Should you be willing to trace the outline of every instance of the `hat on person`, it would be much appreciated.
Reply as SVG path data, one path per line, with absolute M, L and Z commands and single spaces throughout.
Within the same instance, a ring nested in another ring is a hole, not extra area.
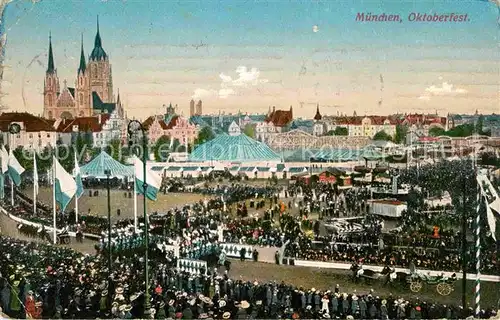
M 125 306 L 124 311 L 127 312 L 131 310 L 132 308 L 133 307 L 129 304 Z
M 346 318 L 346 320 L 354 320 L 354 317 L 352 315 L 348 315 Z
M 122 287 L 118 287 L 115 289 L 115 293 L 118 294 L 122 294 L 123 292 L 123 288 Z
M 13 286 L 16 287 L 21 283 L 19 282 L 21 281 L 17 280 L 13 282 Z
M 240 307 L 244 309 L 246 309 L 250 307 L 250 305 L 246 300 L 242 300 L 244 301 L 241 301 Z
M 140 295 L 140 293 L 135 293 L 131 295 L 129 299 L 130 301 L 131 302 L 136 300 Z
M 229 319 L 231 317 L 231 313 L 229 312 L 224 312 L 222 316 L 223 319 Z
M 169 306 L 173 306 L 175 302 L 175 301 L 176 300 L 173 299 L 169 300 L 169 304 L 168 302 Z
M 387 300 L 383 299 L 385 300 L 382 300 L 381 303 L 382 305 L 386 305 L 387 304 Z
M 257 300 L 256 303 L 256 305 L 262 305 L 262 300 Z
M 125 310 L 126 305 L 119 305 L 121 306 L 117 309 L 122 312 L 123 311 Z
M 355 301 L 359 300 L 358 299 L 358 298 L 354 293 L 352 296 L 352 300 Z
M 224 300 L 219 300 L 218 304 L 219 302 L 219 307 L 222 308 L 226 306 L 226 301 Z
M 329 313 L 324 313 L 323 316 L 323 318 L 328 319 L 330 319 L 330 317 Z
M 209 317 L 207 313 L 203 313 L 201 314 L 200 314 L 198 318 L 201 319 L 207 319 Z

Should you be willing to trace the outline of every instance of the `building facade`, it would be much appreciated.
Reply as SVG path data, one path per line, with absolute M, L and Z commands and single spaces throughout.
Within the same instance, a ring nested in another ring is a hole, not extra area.
M 51 37 L 49 36 L 48 66 L 45 74 L 44 85 L 44 102 L 43 117 L 49 119 L 57 119 L 61 118 L 70 119 L 77 117 L 89 117 L 98 113 L 111 113 L 116 109 L 120 109 L 117 114 L 123 114 L 123 109 L 118 95 L 116 102 L 113 92 L 113 87 L 112 70 L 108 55 L 103 48 L 99 28 L 99 24 L 97 21 L 97 32 L 95 37 L 94 46 L 87 63 L 85 56 L 83 45 L 83 36 L 82 41 L 79 65 L 74 86 L 70 87 L 65 79 L 61 88 L 55 65 Z
M 289 126 L 293 120 L 293 109 L 291 105 L 289 110 L 278 110 L 274 107 L 268 114 L 265 120 L 261 122 L 257 123 L 255 132 L 256 136 L 256 139 L 262 142 L 267 143 L 273 135 L 285 132 L 289 129 Z
M 197 137 L 199 128 L 184 117 L 177 115 L 168 114 L 166 115 L 157 115 L 149 117 L 143 122 L 143 127 L 148 131 L 148 141 L 152 144 L 156 143 L 161 136 L 167 136 L 172 140 L 178 140 L 183 145 L 188 144 L 192 144 Z
M 15 113 L 4 113 L 0 115 L 0 128 L 3 144 L 10 146 L 14 149 L 21 147 L 27 150 L 33 150 L 40 153 L 44 148 L 56 146 L 57 136 L 53 121 L 37 117 L 28 113 Z M 12 136 L 9 132 L 9 127 L 11 123 L 15 123 L 20 126 L 21 130 L 18 134 Z

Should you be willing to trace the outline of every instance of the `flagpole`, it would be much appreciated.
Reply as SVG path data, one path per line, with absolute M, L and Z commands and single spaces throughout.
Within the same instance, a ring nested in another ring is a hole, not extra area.
M 78 224 L 78 216 L 79 212 L 78 205 L 78 194 L 75 194 L 75 223 Z M 76 155 L 76 151 L 75 153 L 75 160 L 74 158 L 75 163 L 74 167 L 77 168 L 78 166 L 77 158 Z M 74 172 L 78 175 L 80 173 L 78 172 Z M 77 176 L 75 176 L 75 179 L 79 177 Z
M 11 192 L 11 206 L 14 206 L 14 183 L 11 175 L 9 175 L 10 180 Z M 12 149 L 13 145 L 12 140 L 13 142 L 12 134 L 12 132 L 9 136 L 10 138 L 9 149 L 9 153 L 13 154 Z M 9 156 L 9 162 L 10 160 L 10 154 Z
M 53 191 L 53 228 L 54 244 L 57 244 L 57 240 L 56 221 L 56 195 L 55 190 L 56 184 L 55 186 L 56 174 L 56 165 L 55 163 L 56 159 L 54 155 L 53 157 L 53 175 L 52 173 Z
M 36 215 L 37 199 L 36 195 L 38 180 L 38 175 L 36 163 L 36 152 L 35 150 L 33 154 L 34 156 L 34 166 L 33 179 L 34 177 L 33 186 L 33 202 L 34 208 L 33 206 L 34 214 L 35 215 Z M 35 180 L 36 178 L 36 182 Z
M 476 273 L 475 296 L 475 316 L 479 318 L 481 308 L 480 307 L 480 303 L 481 297 L 480 293 L 481 285 L 481 278 L 480 280 L 481 272 L 481 247 L 480 234 L 481 230 L 480 223 L 480 207 L 481 197 L 479 185 L 477 177 L 478 171 L 477 162 L 476 145 L 474 140 L 474 161 L 475 179 L 477 186 L 477 208 L 475 225 L 476 229 L 476 241 L 475 245 L 476 265 Z
M 138 229 L 137 221 L 138 223 L 137 213 L 138 215 L 137 208 L 137 194 L 136 181 L 135 164 L 134 166 L 134 174 L 133 178 L 134 192 L 133 197 L 134 195 L 134 226 L 136 233 Z

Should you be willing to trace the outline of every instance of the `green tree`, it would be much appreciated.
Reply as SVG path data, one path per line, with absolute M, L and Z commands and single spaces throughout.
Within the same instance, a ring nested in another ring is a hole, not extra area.
M 381 130 L 374 135 L 373 140 L 377 140 L 390 141 L 392 140 L 392 137 L 383 130 Z
M 396 131 L 394 139 L 395 144 L 396 143 L 404 143 L 406 139 L 407 131 L 408 133 L 408 127 L 403 125 L 398 124 L 396 127 Z
M 477 120 L 475 126 L 475 134 L 481 135 L 483 134 L 484 116 L 482 115 L 480 115 Z
M 167 160 L 170 153 L 171 152 L 170 147 L 170 142 L 171 140 L 169 136 L 163 135 L 158 139 L 153 147 L 153 152 L 155 160 L 155 161 L 160 162 L 164 162 Z
M 114 160 L 121 161 L 121 151 L 122 145 L 120 140 L 118 139 L 114 139 L 109 142 L 108 146 L 106 146 L 105 150 Z
M 446 135 L 446 131 L 443 129 L 439 127 L 436 126 L 429 129 L 429 135 L 435 137 Z
M 215 138 L 215 135 L 213 131 L 210 127 L 204 127 L 199 131 L 198 136 L 195 140 L 194 145 L 195 143 L 195 146 L 209 141 Z
M 249 137 L 253 139 L 255 138 L 255 126 L 251 124 L 247 124 L 244 128 L 243 133 Z
M 344 127 L 336 127 L 334 131 L 334 135 L 339 136 L 347 136 L 348 134 L 348 128 Z

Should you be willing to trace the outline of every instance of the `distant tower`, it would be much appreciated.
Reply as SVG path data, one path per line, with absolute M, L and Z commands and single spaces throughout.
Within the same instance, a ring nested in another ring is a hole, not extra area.
M 49 33 L 49 43 L 48 64 L 45 77 L 44 84 L 44 117 L 51 119 L 57 116 L 54 109 L 57 104 L 57 99 L 60 92 L 59 79 L 57 75 L 57 71 L 55 67 L 52 46 L 51 40 L 51 36 Z
M 195 101 L 192 99 L 191 98 L 190 105 L 190 117 L 193 117 L 195 114 Z
M 196 105 L 196 115 L 197 115 L 201 116 L 202 114 L 202 102 L 200 99 Z
M 112 74 L 110 60 L 102 46 L 102 42 L 99 27 L 99 21 L 97 17 L 97 31 L 94 43 L 94 47 L 89 58 L 87 69 L 89 70 L 91 89 L 92 92 L 96 92 L 104 103 L 113 103 L 113 93 Z
M 314 120 L 317 121 L 321 120 L 322 118 L 322 117 L 319 110 L 319 104 L 317 104 L 317 108 L 315 116 L 314 115 Z
M 90 96 L 91 98 L 89 71 L 88 73 L 85 57 L 83 45 L 83 35 L 82 33 L 81 47 L 81 51 L 79 67 L 77 73 L 77 77 L 75 85 L 75 95 L 76 105 L 77 111 L 75 116 L 80 116 L 78 117 L 87 116 L 91 116 L 92 110 L 90 107 Z

